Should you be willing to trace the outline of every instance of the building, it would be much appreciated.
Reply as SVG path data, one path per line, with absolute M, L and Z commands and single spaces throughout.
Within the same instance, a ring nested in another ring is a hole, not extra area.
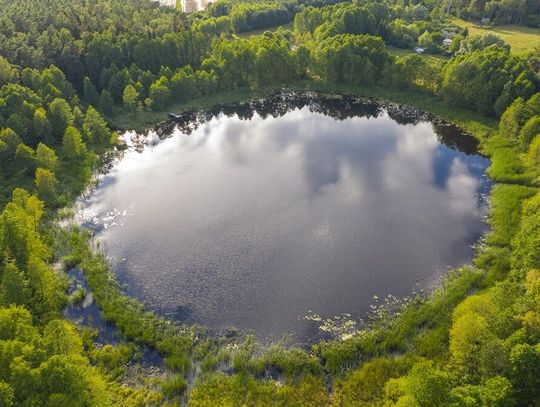
M 185 13 L 190 13 L 197 12 L 199 9 L 199 1 L 197 0 L 182 0 L 181 2 L 182 8 L 182 12 Z
M 448 38 L 445 38 L 443 41 L 443 46 L 446 47 L 450 47 L 452 44 L 452 39 Z
M 424 48 L 417 47 L 413 49 L 415 50 L 414 51 L 418 54 L 423 54 L 425 52 Z
M 210 1 L 207 0 L 198 0 L 198 10 L 205 10 Z

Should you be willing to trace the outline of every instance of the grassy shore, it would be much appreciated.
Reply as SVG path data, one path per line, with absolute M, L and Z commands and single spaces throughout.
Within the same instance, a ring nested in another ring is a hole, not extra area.
M 517 25 L 507 25 L 488 27 L 482 27 L 475 23 L 456 18 L 452 22 L 460 27 L 468 29 L 470 35 L 494 34 L 501 38 L 505 42 L 510 45 L 512 53 L 518 54 L 522 54 L 532 50 L 537 47 L 540 47 L 540 29 Z

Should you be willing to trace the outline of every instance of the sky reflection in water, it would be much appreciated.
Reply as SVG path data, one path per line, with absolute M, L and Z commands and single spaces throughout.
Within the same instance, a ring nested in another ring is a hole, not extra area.
M 276 118 L 255 115 L 249 120 L 217 115 L 188 135 L 179 133 L 140 153 L 131 151 L 112 169 L 83 212 L 89 219 L 95 216 L 98 226 L 106 225 L 98 235 L 129 294 L 146 301 L 151 309 L 185 321 L 201 323 L 217 329 L 233 326 L 254 330 L 262 337 L 279 337 L 288 332 L 300 340 L 309 340 L 314 328 L 300 317 L 311 311 L 327 317 L 343 313 L 363 316 L 375 296 L 408 296 L 419 281 L 423 287 L 434 283 L 446 266 L 460 265 L 471 260 L 471 246 L 486 229 L 481 217 L 485 209 L 478 195 L 490 189 L 484 174 L 488 161 L 476 155 L 468 155 L 443 145 L 438 139 L 430 122 L 400 125 L 384 111 L 376 118 L 356 117 L 339 120 L 303 107 Z

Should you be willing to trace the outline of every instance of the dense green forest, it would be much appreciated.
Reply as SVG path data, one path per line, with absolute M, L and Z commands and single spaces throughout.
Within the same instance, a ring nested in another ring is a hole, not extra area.
M 536 406 L 540 405 L 540 91 L 540 49 L 518 56 L 502 40 L 490 34 L 475 38 L 452 23 L 451 16 L 539 26 L 539 2 L 532 0 L 451 1 L 365 0 L 345 2 L 318 0 L 219 0 L 204 11 L 187 16 L 147 0 L 0 0 L 0 299 L 0 406 L 100 406 L 115 405 L 264 406 Z M 479 138 L 483 152 L 493 161 L 488 173 L 497 183 L 491 196 L 490 234 L 478 244 L 474 265 L 451 271 L 443 285 L 429 296 L 416 298 L 395 313 L 383 306 L 369 328 L 348 339 L 321 342 L 307 350 L 281 343 L 263 346 L 251 337 L 219 338 L 205 334 L 202 328 L 176 325 L 145 310 L 141 304 L 125 295 L 112 275 L 104 256 L 92 250 L 88 232 L 59 222 L 70 217 L 69 208 L 113 152 L 123 123 L 132 122 L 135 127 L 162 118 L 167 108 L 206 107 L 222 98 L 240 98 L 267 93 L 279 88 L 354 92 L 417 106 L 454 121 Z M 93 331 L 67 322 L 61 313 L 67 303 L 80 301 L 80 291 L 69 295 L 66 269 L 82 268 L 104 317 L 122 331 L 122 343 L 96 346 Z M 141 344 L 158 350 L 164 357 L 166 373 L 163 377 L 136 376 L 127 368 L 139 359 Z M 390 49 L 420 46 L 437 58 L 413 53 L 395 54 Z M 268 377 L 270 368 L 280 373 L 278 381 Z M 246 32 L 270 28 L 274 30 L 246 36 Z M 448 47 L 442 44 L 446 37 L 453 39 Z

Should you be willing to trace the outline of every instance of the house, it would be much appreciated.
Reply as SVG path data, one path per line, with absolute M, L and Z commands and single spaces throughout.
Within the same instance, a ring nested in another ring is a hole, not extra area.
M 199 5 L 197 0 L 183 0 L 181 1 L 182 9 L 183 13 L 190 13 L 197 12 L 199 9 Z
M 445 38 L 443 41 L 443 46 L 446 47 L 450 47 L 452 43 L 452 39 L 448 38 Z
M 481 24 L 486 25 L 490 24 L 491 21 L 490 18 L 485 17 L 481 19 Z
M 415 50 L 414 51 L 418 54 L 423 54 L 425 52 L 424 48 L 417 47 L 413 49 Z

